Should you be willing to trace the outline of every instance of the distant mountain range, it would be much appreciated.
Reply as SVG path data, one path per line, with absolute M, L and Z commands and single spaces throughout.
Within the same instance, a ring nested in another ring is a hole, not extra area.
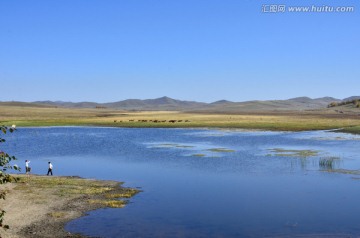
M 325 97 L 312 99 L 308 97 L 300 97 L 283 100 L 274 100 L 235 102 L 224 100 L 217 101 L 212 103 L 207 103 L 192 101 L 185 101 L 173 99 L 165 96 L 160 98 L 143 100 L 137 99 L 130 99 L 108 103 L 84 102 L 43 101 L 38 101 L 29 103 L 27 102 L 0 102 L 0 105 L 29 106 L 42 107 L 54 107 L 77 108 L 104 108 L 128 110 L 172 110 L 187 111 L 210 112 L 226 112 L 249 111 L 259 111 L 290 110 L 301 110 L 322 109 L 327 107 L 332 102 L 340 102 L 360 98 L 360 96 L 354 96 L 343 99 L 338 99 L 330 97 Z

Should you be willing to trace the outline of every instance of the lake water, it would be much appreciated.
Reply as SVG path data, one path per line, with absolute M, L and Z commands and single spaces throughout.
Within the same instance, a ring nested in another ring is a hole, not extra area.
M 89 215 L 68 223 L 67 230 L 97 237 L 247 237 L 313 235 L 337 235 L 360 236 L 360 175 L 355 174 L 360 167 L 360 136 L 322 131 L 312 132 L 251 132 L 231 130 L 185 129 L 140 129 L 77 127 L 49 127 L 47 128 L 19 128 L 15 133 L 6 135 L 7 141 L 2 149 L 17 156 L 22 167 L 25 159 L 31 160 L 32 173 L 46 174 L 48 160 L 54 164 L 54 175 L 78 175 L 83 177 L 123 181 L 127 187 L 140 187 L 143 192 L 135 196 L 124 209 L 103 209 L 92 211 Z

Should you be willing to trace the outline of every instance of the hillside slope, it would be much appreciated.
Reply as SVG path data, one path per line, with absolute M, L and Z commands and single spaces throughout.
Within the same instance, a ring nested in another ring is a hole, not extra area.
M 143 100 L 139 99 L 129 99 L 121 101 L 105 103 L 87 102 L 74 102 L 52 101 L 38 101 L 30 103 L 24 102 L 0 102 L 0 105 L 29 106 L 40 107 L 51 107 L 74 108 L 103 108 L 127 110 L 138 110 L 161 111 L 174 111 L 207 112 L 218 112 L 220 113 L 231 112 L 280 111 L 289 111 L 309 110 L 326 109 L 331 103 L 335 103 L 337 105 L 345 100 L 356 98 L 356 96 L 351 97 L 343 100 L 330 97 L 325 97 L 312 99 L 308 97 L 300 97 L 283 100 L 259 100 L 240 102 L 234 102 L 225 100 L 221 100 L 211 103 L 207 103 L 192 101 L 186 101 L 174 99 L 165 96 L 160 98 Z

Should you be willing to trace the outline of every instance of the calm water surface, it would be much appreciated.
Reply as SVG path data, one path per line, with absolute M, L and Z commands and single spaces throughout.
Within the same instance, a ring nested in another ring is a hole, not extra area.
M 4 150 L 17 156 L 22 166 L 25 159 L 31 160 L 31 166 L 34 173 L 43 174 L 47 173 L 47 161 L 52 160 L 55 175 L 78 175 L 83 177 L 124 181 L 127 187 L 139 187 L 144 191 L 130 200 L 132 202 L 122 209 L 102 209 L 90 212 L 88 216 L 70 222 L 65 228 L 70 231 L 98 237 L 240 237 L 287 236 L 306 234 L 346 234 L 350 236 L 360 236 L 360 175 L 355 174 L 360 167 L 360 136 L 322 131 L 293 133 L 287 132 L 255 132 L 196 129 L 138 129 L 71 127 L 49 127 L 47 128 L 20 128 L 17 132 L 7 136 Z M 324 166 L 319 161 L 333 161 Z M 353 174 L 344 174 L 344 168 L 348 172 Z

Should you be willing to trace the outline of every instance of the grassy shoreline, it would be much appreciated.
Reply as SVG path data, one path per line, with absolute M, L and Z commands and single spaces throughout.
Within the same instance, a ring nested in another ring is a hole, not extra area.
M 340 132 L 354 134 L 360 134 L 360 126 L 346 123 L 343 124 L 337 123 L 330 124 L 326 122 L 315 124 L 312 122 L 301 122 L 295 121 L 291 122 L 273 122 L 265 123 L 256 121 L 248 122 L 227 123 L 205 122 L 198 122 L 186 124 L 155 124 L 131 122 L 124 122 L 120 124 L 99 122 L 90 123 L 85 121 L 81 122 L 74 122 L 70 121 L 66 122 L 52 121 L 21 121 L 16 120 L 12 121 L 1 121 L 2 124 L 10 125 L 14 124 L 20 127 L 31 127 L 72 126 L 99 127 L 129 128 L 195 128 L 218 129 L 240 129 L 249 130 L 272 131 L 287 131 L 294 132 L 305 131 L 328 130 L 333 130 L 336 132 Z
M 71 220 L 81 217 L 88 211 L 104 207 L 121 208 L 125 206 L 130 198 L 140 191 L 136 189 L 120 187 L 122 183 L 114 181 L 105 181 L 101 180 L 85 179 L 77 177 L 59 176 L 43 176 L 33 175 L 29 176 L 23 175 L 13 175 L 20 179 L 20 182 L 8 184 L 0 188 L 9 191 L 5 200 L 0 202 L 1 207 L 6 209 L 5 224 L 11 226 L 9 230 L 0 230 L 0 236 L 5 237 L 23 237 L 27 238 L 44 237 L 86 237 L 79 234 L 74 234 L 67 232 L 64 228 L 65 224 Z
M 342 114 L 326 111 L 293 111 L 253 112 L 234 114 L 199 113 L 191 112 L 167 111 L 130 111 L 89 109 L 49 108 L 10 107 L 0 106 L 0 123 L 7 125 L 15 124 L 22 127 L 59 126 L 95 126 L 112 127 L 135 128 L 209 128 L 248 129 L 278 131 L 297 131 L 320 130 L 338 130 L 349 133 L 360 134 L 360 115 L 355 113 L 350 114 Z

